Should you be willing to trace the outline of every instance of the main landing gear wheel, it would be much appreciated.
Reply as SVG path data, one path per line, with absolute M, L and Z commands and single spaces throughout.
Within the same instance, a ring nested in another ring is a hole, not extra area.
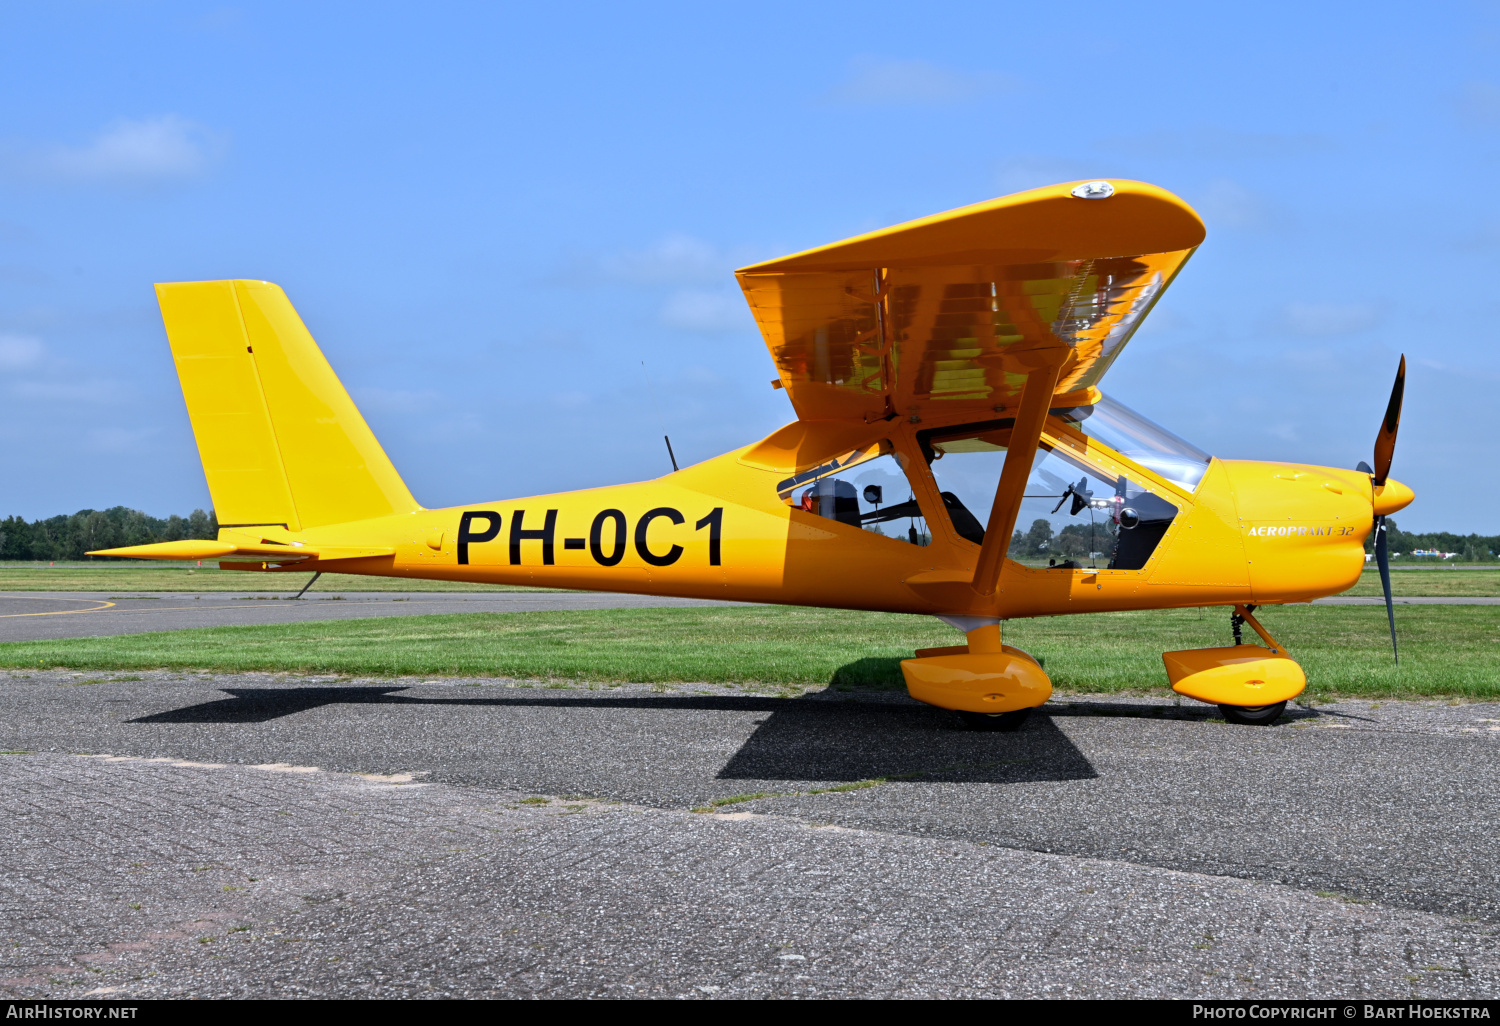
M 1270 725 L 1284 712 L 1287 703 L 1283 701 L 1270 705 L 1252 707 L 1248 706 L 1218 705 L 1228 723 L 1243 725 Z
M 1023 726 L 1031 712 L 1030 708 L 1001 713 L 991 714 L 967 711 L 958 711 L 959 716 L 967 729 L 976 731 L 1013 732 L 1018 730 Z

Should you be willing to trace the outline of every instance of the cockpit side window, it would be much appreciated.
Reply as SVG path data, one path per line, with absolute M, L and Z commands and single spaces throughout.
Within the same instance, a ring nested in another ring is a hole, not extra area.
M 921 546 L 930 545 L 931 534 L 896 453 L 888 440 L 854 451 L 781 481 L 778 485 L 778 494 L 781 500 L 794 508 L 887 537 Z
M 1125 475 L 1108 471 L 1044 440 L 1035 456 L 1007 554 L 1022 563 L 1066 569 L 1093 568 L 1132 570 L 1143 568 L 1178 513 L 1177 506 Z M 982 544 L 1014 421 L 1007 420 L 920 432 L 918 437 L 956 532 L 977 544 Z

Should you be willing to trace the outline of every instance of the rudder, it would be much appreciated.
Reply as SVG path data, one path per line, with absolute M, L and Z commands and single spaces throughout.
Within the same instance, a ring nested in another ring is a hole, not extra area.
M 291 531 L 420 509 L 279 285 L 259 280 L 157 284 L 157 295 L 218 520 L 222 526 L 285 525 Z

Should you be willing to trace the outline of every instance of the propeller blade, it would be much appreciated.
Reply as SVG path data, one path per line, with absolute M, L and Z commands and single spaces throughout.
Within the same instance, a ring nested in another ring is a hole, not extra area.
M 1383 486 L 1388 477 L 1399 423 L 1404 392 L 1405 360 L 1403 353 L 1383 422 L 1375 443 L 1374 454 L 1375 464 L 1374 483 L 1376 487 Z
M 1393 600 L 1390 581 L 1389 560 L 1385 516 L 1376 516 L 1375 521 L 1375 536 L 1374 551 L 1382 583 L 1395 661 L 1399 666 L 1399 652 L 1397 645 L 1394 621 Z

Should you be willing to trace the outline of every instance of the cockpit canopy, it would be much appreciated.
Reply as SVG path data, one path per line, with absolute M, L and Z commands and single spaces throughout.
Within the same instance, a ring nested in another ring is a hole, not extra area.
M 1130 466 L 1143 467 L 1190 493 L 1204 478 L 1211 456 L 1120 403 L 1102 396 L 1094 404 L 1052 410 L 1046 432 L 1034 455 L 1008 551 L 1009 558 L 1061 568 L 1143 569 L 1178 513 L 1180 499 Z M 889 439 L 870 444 L 779 482 L 780 500 L 806 512 L 921 546 L 932 542 L 924 512 L 940 515 L 937 507 L 925 512 L 910 479 L 925 469 L 942 500 L 941 512 L 958 536 L 978 545 L 984 541 L 997 484 L 1008 456 L 1013 417 L 918 430 L 915 435 L 923 463 L 904 462 Z M 1084 445 L 1073 431 L 1124 457 L 1113 470 L 1083 455 Z
M 1196 489 L 1212 458 L 1209 454 L 1119 402 L 1103 395 L 1094 405 L 1051 410 L 1051 414 L 1089 437 L 1095 439 L 1132 461 L 1190 492 Z

